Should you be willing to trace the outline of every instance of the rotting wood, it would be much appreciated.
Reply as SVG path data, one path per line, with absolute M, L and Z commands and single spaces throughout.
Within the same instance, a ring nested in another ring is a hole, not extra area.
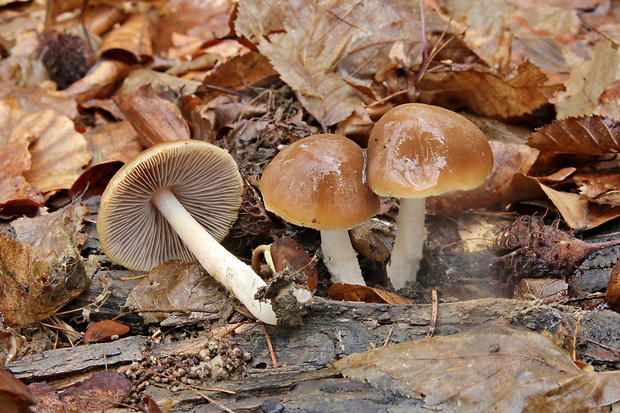
M 383 345 L 389 335 L 391 344 L 426 337 L 431 317 L 431 305 L 398 305 L 339 302 L 317 298 L 305 319 L 304 324 L 296 328 L 268 327 L 276 356 L 281 366 L 288 371 L 311 371 L 326 367 L 341 357 Z M 100 366 L 115 368 L 120 364 L 142 359 L 148 355 L 163 357 L 167 355 L 198 353 L 209 336 L 146 348 L 146 338 L 134 336 L 112 342 L 47 351 L 7 365 L 18 377 L 31 381 L 43 380 L 50 377 Z M 539 306 L 532 302 L 503 299 L 483 299 L 439 304 L 436 336 L 455 334 L 494 322 L 509 323 L 537 331 L 545 329 L 562 334 L 572 334 L 578 310 L 564 306 Z M 620 348 L 620 314 L 609 311 L 583 313 L 579 334 L 580 351 L 592 360 L 604 363 L 620 363 L 619 355 L 595 343 L 616 349 Z M 213 330 L 209 335 L 216 338 L 223 336 L 232 345 L 252 354 L 253 358 L 248 367 L 251 375 L 266 376 L 281 370 L 273 368 L 263 328 L 259 323 L 246 323 L 227 335 L 231 325 Z
M 81 371 L 96 367 L 109 366 L 114 366 L 121 363 L 126 363 L 136 360 L 141 360 L 146 351 L 147 339 L 139 336 L 134 336 L 110 342 L 79 346 L 45 351 L 6 365 L 3 367 L 14 373 L 16 377 L 30 381 L 41 381 L 52 377 Z

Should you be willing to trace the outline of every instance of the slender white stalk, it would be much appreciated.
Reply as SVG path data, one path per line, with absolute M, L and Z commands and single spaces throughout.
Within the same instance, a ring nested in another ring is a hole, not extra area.
M 391 283 L 393 288 L 397 290 L 404 287 L 406 282 L 411 281 L 416 281 L 419 264 L 421 259 L 426 236 L 425 225 L 425 210 L 426 198 L 408 199 L 401 198 L 399 201 L 399 211 L 396 223 L 396 233 L 390 261 L 386 268 L 387 276 Z
M 324 262 L 330 274 L 333 283 L 343 283 L 361 285 L 366 285 L 365 281 L 362 275 L 356 252 L 352 246 L 347 230 L 321 230 L 322 249 L 324 258 Z
M 254 297 L 259 288 L 266 286 L 265 282 L 246 264 L 242 262 L 227 250 L 208 233 L 187 211 L 168 188 L 161 188 L 156 191 L 152 198 L 154 204 L 166 219 L 185 244 L 211 276 L 237 297 L 257 319 L 267 324 L 277 325 L 277 318 L 270 303 L 258 301 Z

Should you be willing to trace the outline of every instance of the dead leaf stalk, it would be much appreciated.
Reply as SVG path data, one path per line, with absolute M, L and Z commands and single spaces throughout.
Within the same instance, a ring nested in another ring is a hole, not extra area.
M 278 368 L 279 366 L 273 347 L 266 325 L 262 323 L 268 348 L 274 368 Z

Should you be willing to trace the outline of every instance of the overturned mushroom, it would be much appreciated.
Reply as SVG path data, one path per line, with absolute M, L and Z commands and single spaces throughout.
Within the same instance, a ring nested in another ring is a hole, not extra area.
M 147 271 L 164 262 L 173 259 L 192 261 L 197 259 L 210 274 L 245 305 L 252 314 L 265 323 L 276 324 L 278 320 L 270 302 L 262 302 L 255 298 L 256 292 L 267 284 L 250 267 L 235 257 L 219 243 L 227 234 L 230 227 L 237 218 L 237 211 L 241 202 L 242 180 L 233 158 L 223 149 L 201 141 L 177 140 L 156 145 L 146 150 L 123 166 L 109 183 L 101 199 L 97 228 L 102 249 L 109 259 L 130 269 Z M 309 299 L 309 293 L 300 299 Z

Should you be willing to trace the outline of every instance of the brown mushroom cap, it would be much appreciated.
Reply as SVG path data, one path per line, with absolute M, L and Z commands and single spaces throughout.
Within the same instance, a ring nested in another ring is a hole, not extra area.
M 193 261 L 194 257 L 159 211 L 150 201 L 155 189 L 169 187 L 178 200 L 194 218 L 219 242 L 223 239 L 236 219 L 241 202 L 243 184 L 237 165 L 228 152 L 207 142 L 188 140 L 178 140 L 158 144 L 144 151 L 123 166 L 111 180 L 101 198 L 97 226 L 101 247 L 109 259 L 130 269 L 146 271 L 170 259 Z
M 293 224 L 321 230 L 343 230 L 351 228 L 369 219 L 378 212 L 380 205 L 379 199 L 364 182 L 364 173 L 365 163 L 363 150 L 354 142 L 342 136 L 331 134 L 320 134 L 308 137 L 295 142 L 284 149 L 275 157 L 265 170 L 260 183 L 260 187 L 266 208 Z
M 452 191 L 472 189 L 480 185 L 490 174 L 493 164 L 493 155 L 489 144 L 484 134 L 469 120 L 451 111 L 431 105 L 413 103 L 398 106 L 387 112 L 375 125 L 370 136 L 367 149 L 368 159 L 367 177 L 369 186 L 379 195 L 401 198 L 423 198 Z

